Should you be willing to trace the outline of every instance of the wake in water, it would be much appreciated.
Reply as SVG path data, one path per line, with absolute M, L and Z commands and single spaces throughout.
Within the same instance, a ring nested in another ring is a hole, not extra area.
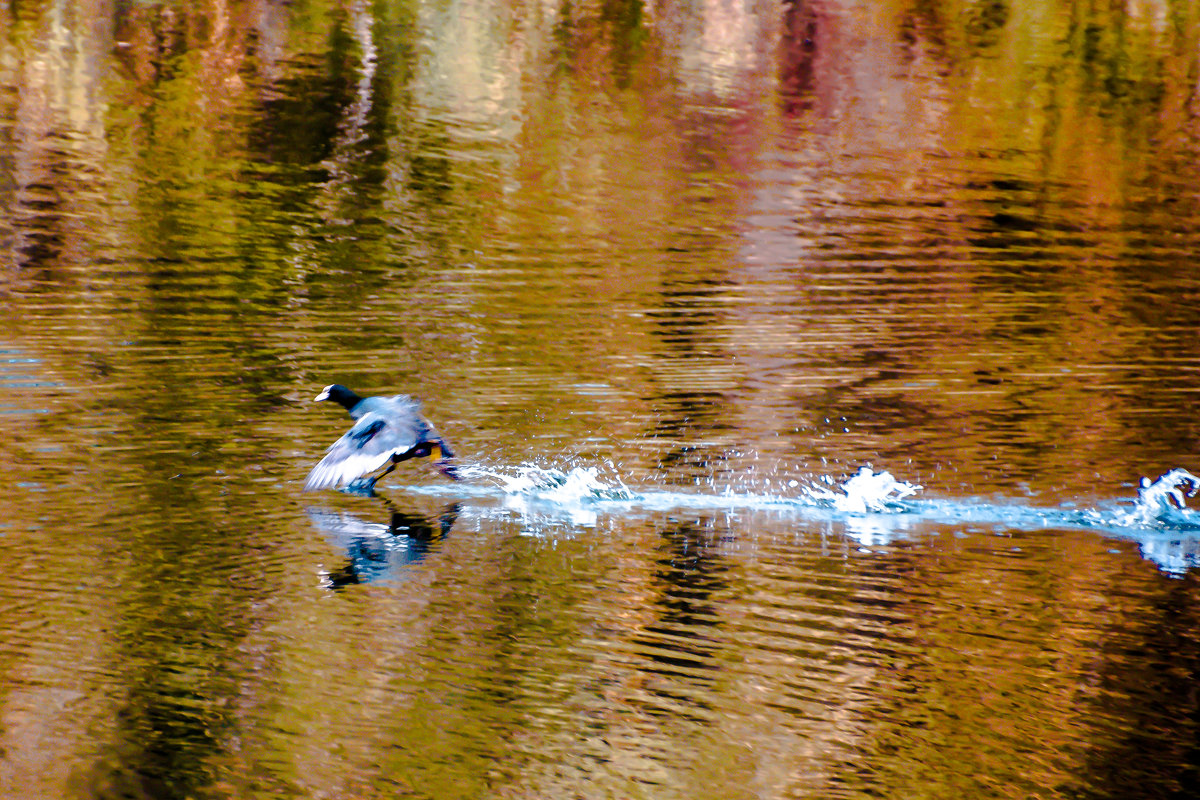
M 731 488 L 723 492 L 703 494 L 664 490 L 632 491 L 618 476 L 602 479 L 596 467 L 574 467 L 568 471 L 526 464 L 506 470 L 496 470 L 473 465 L 460 470 L 465 478 L 492 483 L 511 505 L 532 503 L 557 506 L 564 509 L 609 507 L 619 504 L 655 509 L 680 508 L 728 508 L 811 507 L 852 514 L 885 513 L 904 513 L 912 510 L 903 501 L 921 490 L 921 486 L 898 480 L 886 471 L 876 472 L 863 466 L 856 475 L 843 482 L 824 476 L 807 485 L 794 480 L 788 482 L 787 488 L 795 490 L 795 495 L 739 492 Z
M 1187 508 L 1187 501 L 1200 491 L 1200 478 L 1183 469 L 1173 469 L 1153 481 L 1142 477 L 1136 497 L 1091 508 L 1029 506 L 1017 501 L 993 502 L 920 498 L 922 487 L 896 478 L 889 472 L 863 467 L 846 480 L 824 475 L 809 481 L 790 480 L 773 492 L 748 492 L 735 489 L 702 493 L 662 488 L 634 491 L 617 474 L 613 464 L 603 478 L 597 467 L 576 467 L 566 470 L 527 464 L 512 468 L 465 467 L 463 473 L 481 496 L 499 498 L 504 509 L 517 513 L 534 524 L 554 523 L 585 527 L 595 525 L 599 515 L 631 510 L 774 510 L 843 523 L 847 534 L 870 547 L 906 537 L 914 522 L 992 526 L 997 529 L 1087 529 L 1138 541 L 1144 554 L 1170 574 L 1179 575 L 1200 564 L 1200 512 Z M 428 488 L 432 492 L 459 492 L 461 487 Z
M 1186 498 L 1194 497 L 1200 489 L 1200 478 L 1185 470 L 1177 468 L 1168 472 L 1153 482 L 1144 476 L 1140 481 L 1137 500 L 1133 509 L 1125 514 L 1123 523 L 1129 525 L 1161 525 L 1169 528 L 1189 530 L 1200 530 L 1200 514 L 1187 508 Z
M 515 467 L 511 474 L 479 467 L 468 467 L 463 470 L 465 477 L 488 479 L 497 482 L 500 490 L 509 496 L 525 496 L 545 501 L 569 504 L 590 501 L 628 501 L 637 497 L 618 477 L 613 478 L 614 485 L 607 484 L 599 478 L 597 467 L 576 467 L 567 472 L 553 468 L 545 468 L 530 464 Z
M 826 475 L 808 482 L 788 481 L 784 492 L 763 493 L 741 492 L 731 488 L 721 492 L 697 493 L 659 489 L 636 492 L 615 475 L 603 479 L 596 467 L 576 467 L 566 470 L 527 464 L 502 470 L 470 465 L 462 469 L 463 476 L 478 484 L 492 484 L 481 491 L 513 500 L 567 508 L 576 507 L 600 508 L 623 505 L 653 508 L 791 508 L 830 511 L 846 516 L 883 514 L 914 515 L 951 522 L 956 517 L 976 523 L 989 518 L 980 511 L 991 511 L 994 522 L 1002 524 L 1104 528 L 1137 528 L 1200 531 L 1200 512 L 1187 508 L 1187 500 L 1200 492 L 1200 478 L 1183 469 L 1173 469 L 1153 481 L 1142 477 L 1137 495 L 1126 507 L 1086 509 L 1029 507 L 1018 503 L 983 504 L 966 501 L 922 500 L 916 497 L 924 487 L 898 479 L 886 470 L 876 472 L 866 465 L 845 481 Z
M 822 476 L 818 481 L 803 488 L 804 493 L 811 502 L 817 505 L 826 505 L 838 511 L 857 514 L 899 512 L 909 510 L 903 501 L 921 491 L 923 487 L 897 480 L 887 471 L 875 472 L 870 468 L 864 466 L 851 478 L 839 484 L 831 476 Z

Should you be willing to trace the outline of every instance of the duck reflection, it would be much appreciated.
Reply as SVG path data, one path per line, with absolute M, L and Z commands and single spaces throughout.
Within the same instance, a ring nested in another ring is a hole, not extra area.
M 338 547 L 346 552 L 346 561 L 338 568 L 329 572 L 325 577 L 330 587 L 336 590 L 349 585 L 365 583 L 397 576 L 406 567 L 420 562 L 448 535 L 460 511 L 460 503 L 452 503 L 431 514 L 396 507 L 390 500 L 383 503 L 389 515 L 387 522 L 368 522 L 355 513 L 309 509 L 308 514 L 316 526 Z

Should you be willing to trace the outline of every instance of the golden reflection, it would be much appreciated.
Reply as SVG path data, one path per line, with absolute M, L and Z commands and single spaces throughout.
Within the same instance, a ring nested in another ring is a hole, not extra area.
M 1150 462 L 1194 457 L 1196 131 L 1200 9 L 1189 3 L 740 3 L 218 2 L 191 3 L 20 3 L 2 13 L 0 304 L 7 326 L 3 388 L 0 516 L 10 564 L 4 597 L 1 789 L 41 796 L 606 796 L 824 796 L 830 786 L 877 795 L 967 796 L 983 780 L 1033 796 L 1105 775 L 1104 758 L 1140 742 L 1130 719 L 1181 703 L 1193 669 L 1194 580 L 1168 584 L 1128 543 L 1091 534 L 984 532 L 965 524 L 872 553 L 826 522 L 663 515 L 580 532 L 506 516 L 460 521 L 458 508 L 371 519 L 339 507 L 336 524 L 360 533 L 336 548 L 297 521 L 292 478 L 320 442 L 293 398 L 316 375 L 429 392 L 482 462 L 569 455 L 617 464 L 632 483 L 743 488 L 742 479 L 785 481 L 873 461 L 945 494 L 1029 491 L 1039 497 L 1109 496 Z M 1191 661 L 1140 688 L 1130 665 L 1143 647 Z

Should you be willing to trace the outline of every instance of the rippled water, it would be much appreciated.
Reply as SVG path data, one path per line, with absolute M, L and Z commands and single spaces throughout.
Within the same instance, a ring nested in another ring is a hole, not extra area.
M 0 566 L 0 796 L 25 798 L 422 797 L 822 798 L 833 797 L 1196 797 L 1200 516 L 1188 508 L 1200 429 L 1198 111 L 1200 13 L 1189 4 L 917 3 L 488 4 L 485 3 L 19 3 L 0 13 Z M 466 481 L 452 485 L 424 465 L 402 464 L 375 496 L 301 490 L 308 471 L 350 420 L 312 396 L 335 380 L 367 394 L 414 393 L 459 455 Z

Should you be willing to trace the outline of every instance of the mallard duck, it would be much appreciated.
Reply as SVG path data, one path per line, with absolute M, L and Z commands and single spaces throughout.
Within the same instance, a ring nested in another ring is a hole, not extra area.
M 455 456 L 445 441 L 422 415 L 420 402 L 406 395 L 362 397 L 339 383 L 327 386 L 315 397 L 315 401 L 334 401 L 346 408 L 355 424 L 329 447 L 326 454 L 308 475 L 304 489 L 309 491 L 335 487 L 345 483 L 372 493 L 377 481 L 392 471 L 398 463 L 414 458 L 428 457 L 441 473 L 455 480 L 461 479 L 451 460 Z M 388 468 L 378 475 L 361 482 L 356 480 L 384 466 Z

